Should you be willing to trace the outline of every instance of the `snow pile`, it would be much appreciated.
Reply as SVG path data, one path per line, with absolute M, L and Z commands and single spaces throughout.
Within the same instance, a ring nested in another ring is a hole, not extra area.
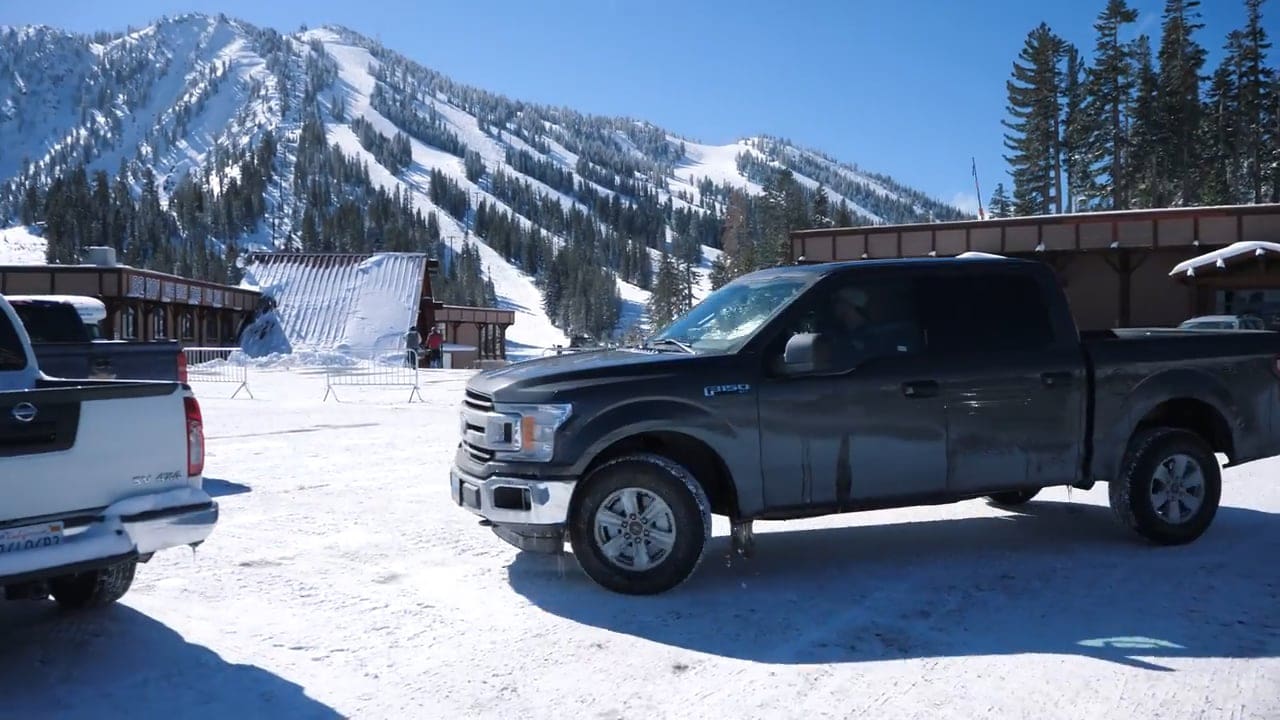
M 47 241 L 35 233 L 32 227 L 19 225 L 0 230 L 0 265 L 25 265 L 44 264 L 46 260 Z
M 274 311 L 268 311 L 260 316 L 246 328 L 240 342 L 241 349 L 247 356 L 255 358 L 272 355 L 288 354 L 294 351 L 285 333 L 278 314 Z
M 1235 242 L 1230 245 L 1179 263 L 1170 271 L 1169 276 L 1184 274 L 1188 277 L 1195 277 L 1197 268 L 1212 266 L 1221 269 L 1226 268 L 1226 261 L 1247 256 L 1262 256 L 1268 253 L 1280 253 L 1280 243 L 1260 241 Z

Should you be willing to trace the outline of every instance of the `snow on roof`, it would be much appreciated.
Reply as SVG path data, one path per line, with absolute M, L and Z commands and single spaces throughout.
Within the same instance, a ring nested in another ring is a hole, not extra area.
M 1195 272 L 1197 268 L 1212 266 L 1225 269 L 1227 260 L 1238 258 L 1250 255 L 1261 256 L 1270 253 L 1280 253 L 1280 243 L 1260 241 L 1238 242 L 1182 262 L 1175 266 L 1170 272 L 1170 276 L 1184 274 L 1188 277 L 1195 277 Z
M 243 285 L 259 291 L 275 300 L 282 328 L 293 350 L 334 350 L 365 358 L 403 347 L 404 335 L 417 318 L 429 256 L 423 253 L 333 254 L 266 253 L 253 256 L 246 264 Z

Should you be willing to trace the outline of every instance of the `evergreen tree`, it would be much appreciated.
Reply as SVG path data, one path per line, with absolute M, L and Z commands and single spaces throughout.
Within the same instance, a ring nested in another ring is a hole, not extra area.
M 1231 204 L 1236 203 L 1240 163 L 1239 152 L 1237 148 L 1238 134 L 1237 120 L 1239 116 L 1237 76 L 1232 67 L 1232 47 L 1239 47 L 1241 35 L 1234 31 L 1228 38 L 1228 55 L 1213 73 L 1206 95 L 1203 111 L 1204 121 L 1201 130 L 1200 144 L 1203 149 L 1203 176 L 1202 201 L 1212 204 Z
M 1205 51 L 1193 38 L 1194 32 L 1204 26 L 1198 21 L 1200 0 L 1166 0 L 1162 39 L 1158 55 L 1159 125 L 1157 160 L 1162 187 L 1154 199 L 1157 206 L 1196 204 L 1200 197 L 1200 158 L 1197 152 L 1201 117 L 1200 73 L 1205 61 Z
M 1088 83 L 1088 99 L 1085 105 L 1085 113 L 1092 128 L 1087 154 L 1091 169 L 1090 198 L 1099 204 L 1101 209 L 1125 209 L 1129 207 L 1129 190 L 1127 186 L 1129 140 L 1127 130 L 1127 114 L 1133 89 L 1133 71 L 1130 48 L 1119 39 L 1123 27 L 1137 20 L 1137 12 L 1124 0 L 1110 0 L 1093 25 L 1097 35 L 1093 66 Z
M 1094 127 L 1085 111 L 1085 103 L 1087 99 L 1085 80 L 1087 70 L 1078 49 L 1072 44 L 1064 43 L 1065 66 L 1060 84 L 1061 90 L 1062 117 L 1061 130 L 1062 165 L 1064 177 L 1065 195 L 1062 209 L 1068 213 L 1077 210 L 1077 200 L 1089 195 L 1091 176 L 1088 159 L 1088 139 Z
M 1007 111 L 1014 119 L 1001 122 L 1011 132 L 1005 134 L 1005 147 L 1013 154 L 1004 156 L 1013 170 L 1015 210 L 1020 215 L 1046 214 L 1058 210 L 1058 196 L 1054 190 L 1059 181 L 1057 170 L 1061 154 L 1058 133 L 1060 106 L 1057 66 L 1061 43 L 1045 23 L 1041 23 L 1028 34 L 1018 60 L 1013 65 L 1012 79 L 1006 83 L 1008 98 Z
M 996 184 L 988 204 L 989 216 L 995 219 L 1013 217 L 1013 204 L 1007 193 L 1004 183 L 1001 182 Z
M 1242 162 L 1246 193 L 1249 202 L 1260 203 L 1267 200 L 1264 187 L 1269 161 L 1267 149 L 1269 143 L 1273 157 L 1277 150 L 1274 134 L 1268 144 L 1267 122 L 1269 114 L 1274 117 L 1276 75 L 1275 70 L 1266 66 L 1266 53 L 1271 45 L 1262 23 L 1261 10 L 1263 0 L 1246 0 L 1246 25 L 1239 39 L 1239 85 L 1237 141 Z
M 1158 75 L 1153 65 L 1150 41 L 1145 34 L 1136 39 L 1132 47 L 1131 56 L 1134 66 L 1134 90 L 1129 111 L 1130 125 L 1128 142 L 1130 149 L 1124 186 L 1128 190 L 1130 206 L 1148 208 L 1157 206 L 1161 182 L 1157 160 L 1159 149 L 1161 125 Z

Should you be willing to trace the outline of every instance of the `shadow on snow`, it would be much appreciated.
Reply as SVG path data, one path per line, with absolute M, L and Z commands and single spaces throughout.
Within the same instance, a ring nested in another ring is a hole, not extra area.
M 250 486 L 222 479 L 209 477 L 203 478 L 203 489 L 212 497 L 217 498 L 249 493 L 253 490 Z
M 0 663 L 5 669 L 0 681 L 5 717 L 102 718 L 106 717 L 259 718 L 338 718 L 340 713 L 306 695 L 303 688 L 257 666 L 229 663 L 209 649 L 189 642 L 166 626 L 123 604 L 83 613 L 62 612 L 51 602 L 0 602 Z
M 574 562 L 521 552 L 508 569 L 510 586 L 541 609 L 576 622 L 704 653 L 773 664 L 856 662 L 891 659 L 1041 653 L 1086 656 L 1154 670 L 1171 669 L 1143 658 L 1280 657 L 1280 579 L 1271 558 L 1280 552 L 1280 524 L 1272 513 L 1222 506 L 1212 528 L 1194 544 L 1163 548 L 1136 541 L 1105 507 L 1042 500 L 1009 515 L 782 532 L 757 532 L 755 557 L 729 561 L 728 538 L 714 538 L 700 567 L 685 585 L 659 596 L 633 597 L 610 593 L 592 584 Z

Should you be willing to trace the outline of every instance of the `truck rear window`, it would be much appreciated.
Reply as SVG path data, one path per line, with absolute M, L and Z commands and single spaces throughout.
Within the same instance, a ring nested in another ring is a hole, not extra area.
M 13 306 L 33 343 L 67 343 L 84 342 L 88 340 L 87 334 L 78 312 L 69 304 L 57 302 L 15 302 Z
M 13 325 L 5 314 L 0 314 L 0 372 L 22 370 L 26 368 L 27 362 L 25 350 Z

